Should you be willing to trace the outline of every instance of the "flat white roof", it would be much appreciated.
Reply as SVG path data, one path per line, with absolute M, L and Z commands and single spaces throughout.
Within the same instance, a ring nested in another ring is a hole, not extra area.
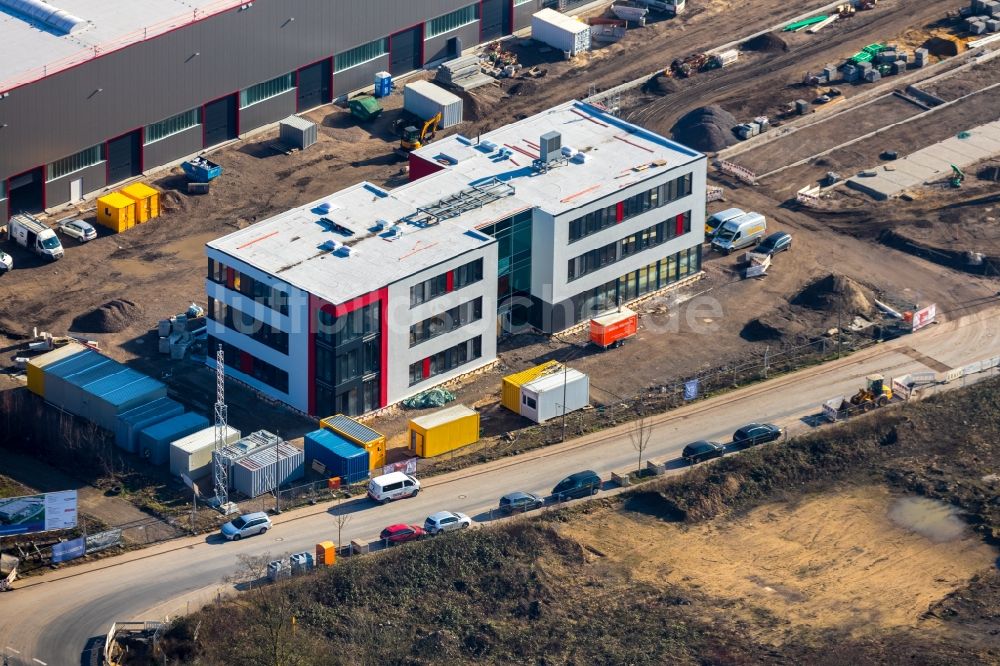
M 427 223 L 416 206 L 434 204 L 442 193 L 452 194 L 466 186 L 452 174 L 440 173 L 432 176 L 433 188 L 415 182 L 390 191 L 365 182 L 291 210 L 211 242 L 206 245 L 334 304 L 339 304 L 370 292 L 465 253 L 496 242 L 493 238 L 450 219 L 437 223 Z
M 62 30 L 56 20 L 46 22 L 10 8 L 8 2 L 0 3 L 0 92 L 34 81 L 95 57 L 153 37 L 242 4 L 237 0 L 46 0 L 53 10 L 61 10 L 81 20 L 68 34 Z
M 577 101 L 570 101 L 530 117 L 474 138 L 452 135 L 415 151 L 415 155 L 439 165 L 471 182 L 495 176 L 515 187 L 517 199 L 529 207 L 537 207 L 553 215 L 569 211 L 653 176 L 704 158 L 701 153 L 613 116 L 592 105 Z M 583 153 L 587 159 L 581 163 L 566 159 L 543 173 L 533 169 L 532 162 L 539 157 L 539 137 L 553 131 L 560 133 L 562 146 Z M 510 153 L 508 158 L 500 154 L 501 148 Z
M 411 419 L 411 423 L 425 429 L 430 429 L 477 413 L 476 411 L 464 405 L 456 405 L 430 414 L 424 415 Z
M 573 368 L 568 369 L 540 377 L 522 385 L 522 389 L 530 391 L 538 395 L 557 388 L 561 388 L 564 383 L 568 385 L 583 380 L 587 380 L 587 375 Z

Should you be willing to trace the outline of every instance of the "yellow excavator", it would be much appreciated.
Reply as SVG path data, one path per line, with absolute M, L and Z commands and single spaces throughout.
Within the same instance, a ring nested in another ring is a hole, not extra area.
M 399 151 L 405 153 L 418 149 L 430 142 L 434 137 L 439 126 L 442 120 L 442 114 L 440 112 L 426 121 L 419 130 L 416 126 L 412 125 L 405 127 L 402 131 L 400 142 Z
M 890 402 L 893 396 L 891 388 L 885 384 L 885 379 L 883 374 L 874 374 L 866 377 L 866 386 L 859 389 L 857 393 L 849 399 L 850 405 L 854 407 L 859 407 L 864 411 L 869 411 L 874 408 L 884 406 Z

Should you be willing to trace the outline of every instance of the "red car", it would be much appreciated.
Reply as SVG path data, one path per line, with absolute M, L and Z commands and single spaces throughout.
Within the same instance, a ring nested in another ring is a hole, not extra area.
M 425 536 L 426 534 L 425 530 L 415 525 L 397 524 L 385 528 L 380 534 L 380 539 L 389 542 L 390 544 L 401 543 L 417 540 Z

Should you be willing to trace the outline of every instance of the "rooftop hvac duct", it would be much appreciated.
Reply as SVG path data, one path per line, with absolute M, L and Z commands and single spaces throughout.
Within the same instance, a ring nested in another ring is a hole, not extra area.
M 73 34 L 85 28 L 88 22 L 41 0 L 0 0 L 0 6 L 44 25 L 61 34 Z

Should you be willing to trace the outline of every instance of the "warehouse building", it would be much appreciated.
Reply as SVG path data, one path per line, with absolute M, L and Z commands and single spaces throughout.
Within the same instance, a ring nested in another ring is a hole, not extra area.
M 371 84 L 377 71 L 388 71 L 397 76 L 440 61 L 478 43 L 494 40 L 527 26 L 543 0 L 417 0 L 394 4 L 389 12 L 383 3 L 360 0 L 57 0 L 0 0 L 0 220 L 21 211 L 34 212 L 83 199 L 86 195 L 173 162 Z
M 410 154 L 411 182 L 389 191 L 365 182 L 208 243 L 209 344 L 223 343 L 228 374 L 302 411 L 321 416 L 337 413 L 356 415 L 380 408 L 487 364 L 495 359 L 498 326 L 513 331 L 527 325 L 549 332 L 560 331 L 632 300 L 676 284 L 700 271 L 704 231 L 706 156 L 575 100 L 472 140 L 461 136 L 445 138 Z

